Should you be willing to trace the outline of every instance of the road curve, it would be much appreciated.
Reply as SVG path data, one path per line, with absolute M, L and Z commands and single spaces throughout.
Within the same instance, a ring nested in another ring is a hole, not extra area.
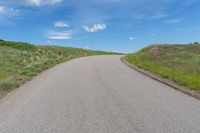
M 11 93 L 6 97 L 0 101 L 0 133 L 200 133 L 200 101 L 173 89 L 163 84 L 153 80 L 139 73 L 125 65 L 120 60 L 120 56 L 95 56 L 91 57 L 85 57 L 73 60 L 59 65 L 42 73 L 31 81 L 22 86 Z

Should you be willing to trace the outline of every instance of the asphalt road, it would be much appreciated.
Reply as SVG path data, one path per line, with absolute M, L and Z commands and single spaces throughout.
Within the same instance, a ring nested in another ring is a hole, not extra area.
M 187 95 L 177 91 L 163 84 L 153 80 L 139 73 L 125 65 L 120 60 L 120 56 L 96 56 L 92 57 L 86 57 L 66 62 L 44 72 L 23 86 L 9 94 L 9 95 L 0 101 L 0 133 L 200 133 L 200 101 L 193 98 Z

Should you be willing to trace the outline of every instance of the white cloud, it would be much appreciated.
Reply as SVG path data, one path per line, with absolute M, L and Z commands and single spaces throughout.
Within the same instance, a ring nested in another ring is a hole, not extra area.
M 196 26 L 198 27 L 188 27 L 182 28 L 178 28 L 172 29 L 175 31 L 181 31 L 194 30 L 199 30 L 200 28 L 200 27 Z
M 37 6 L 46 5 L 54 5 L 63 1 L 64 0 L 23 0 L 29 4 Z
M 18 13 L 19 11 L 13 8 L 9 8 L 4 6 L 0 6 L 0 14 L 14 15 Z
M 47 38 L 49 39 L 62 40 L 67 40 L 72 38 L 72 35 L 69 33 L 65 31 L 64 32 L 52 31 L 48 31 L 47 34 Z
M 48 40 L 47 40 L 46 44 L 49 45 L 56 45 L 56 43 L 52 41 Z
M 150 36 L 153 37 L 155 36 L 155 33 L 151 33 Z
M 57 21 L 59 22 L 55 22 L 54 25 L 56 27 L 70 27 L 68 24 L 62 21 Z
M 164 13 L 156 13 L 156 14 L 150 17 L 149 19 L 159 19 L 164 18 L 170 16 L 168 14 Z
M 84 26 L 85 31 L 90 32 L 97 32 L 97 31 L 106 29 L 106 24 L 94 24 L 94 25 L 90 27 L 88 26 Z
M 5 9 L 5 7 L 1 6 L 0 7 L 0 12 L 1 14 L 6 12 Z
M 89 46 L 86 46 L 83 48 L 88 50 L 92 48 Z
M 165 23 L 171 24 L 175 24 L 179 23 L 184 19 L 180 18 L 173 18 L 175 19 L 170 19 L 165 21 Z
M 132 37 L 129 37 L 129 40 L 134 40 L 136 38 Z

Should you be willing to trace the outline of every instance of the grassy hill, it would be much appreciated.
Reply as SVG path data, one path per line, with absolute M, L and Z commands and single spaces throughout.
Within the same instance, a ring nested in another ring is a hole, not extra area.
M 162 77 L 162 78 L 166 78 L 171 80 L 177 83 L 190 89 L 195 90 L 200 93 L 200 45 L 196 44 L 197 45 L 192 44 L 194 45 L 156 45 L 150 46 L 130 55 L 126 56 L 125 59 L 129 62 L 139 67 L 149 71 Z
M 94 51 L 81 49 L 65 47 L 47 46 L 37 46 L 25 43 L 17 42 L 7 42 L 1 41 L 0 44 L 0 97 L 2 97 L 13 89 L 18 87 L 26 81 L 31 79 L 32 77 L 36 75 L 42 71 L 62 62 L 72 59 L 84 56 L 96 55 L 109 54 L 117 54 L 110 52 Z

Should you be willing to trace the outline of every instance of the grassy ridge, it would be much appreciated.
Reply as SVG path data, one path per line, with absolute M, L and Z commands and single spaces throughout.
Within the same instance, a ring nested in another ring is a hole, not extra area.
M 131 63 L 134 64 L 139 67 L 161 76 L 162 78 L 166 78 L 171 80 L 179 84 L 180 85 L 188 87 L 190 89 L 195 90 L 200 93 L 200 45 L 155 45 L 143 49 L 140 51 L 133 54 L 131 54 L 125 57 L 126 60 Z
M 26 43 L 14 42 L 0 42 L 0 97 L 2 97 L 13 89 L 18 87 L 26 81 L 31 79 L 32 77 L 36 75 L 42 71 L 62 62 L 72 59 L 84 56 L 96 55 L 107 54 L 117 54 L 110 52 L 94 51 L 81 49 L 65 47 L 47 46 L 39 46 L 31 45 Z

